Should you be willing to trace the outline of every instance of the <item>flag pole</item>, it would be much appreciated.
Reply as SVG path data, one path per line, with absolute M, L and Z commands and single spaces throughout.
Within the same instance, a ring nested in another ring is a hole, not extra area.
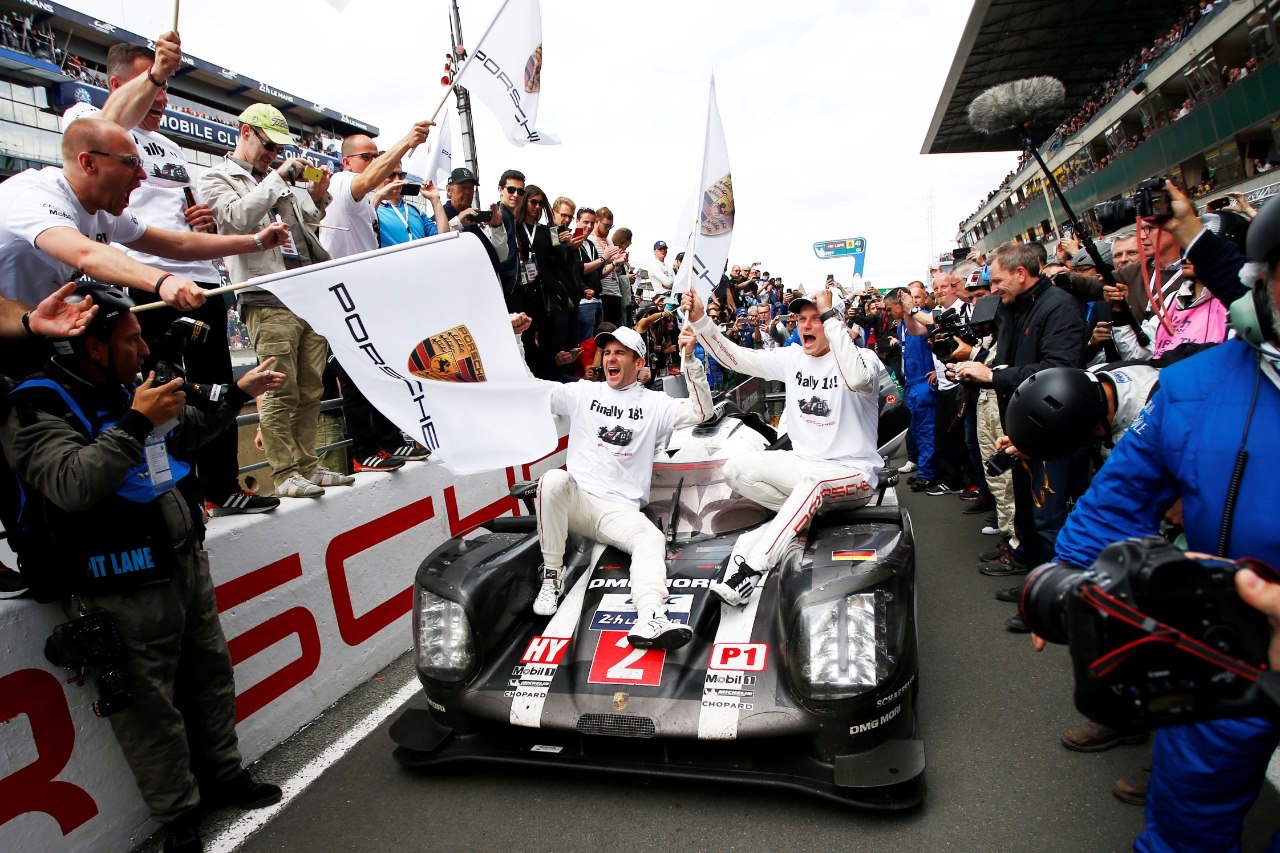
M 180 0 L 174 0 L 173 25 L 171 30 L 175 33 L 179 32 L 178 31 Z
M 690 242 L 689 261 L 692 266 L 688 279 L 688 287 L 696 293 L 697 263 L 697 239 L 702 226 L 706 176 L 705 177 L 707 151 L 709 143 L 711 105 L 714 101 L 714 75 L 712 75 L 704 131 L 704 147 L 698 174 L 698 190 L 695 197 L 695 212 L 692 237 Z M 688 322 L 683 312 L 679 312 L 683 322 Z

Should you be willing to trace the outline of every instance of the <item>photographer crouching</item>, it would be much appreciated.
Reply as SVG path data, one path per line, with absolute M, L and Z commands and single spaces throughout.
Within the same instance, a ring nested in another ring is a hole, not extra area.
M 267 806 L 281 799 L 280 788 L 256 782 L 242 766 L 236 733 L 234 672 L 220 625 L 202 532 L 181 492 L 195 481 L 189 465 L 174 458 L 232 426 L 243 404 L 283 382 L 269 358 L 199 410 L 185 405 L 184 378 L 158 385 L 153 372 L 139 386 L 136 375 L 149 354 L 129 298 L 109 285 L 87 284 L 77 289 L 99 309 L 81 335 L 55 343 L 58 355 L 8 395 L 9 410 L 0 426 L 0 444 L 26 498 L 9 537 L 34 594 L 42 601 L 61 600 L 71 622 L 60 627 L 45 649 L 53 662 L 76 669 L 97 665 L 100 695 L 94 710 L 109 721 L 153 817 L 169 829 L 165 850 L 200 851 L 197 805 Z
M 1156 534 L 1163 513 L 1180 497 L 1188 548 L 1224 560 L 1254 559 L 1280 566 L 1280 528 L 1270 519 L 1275 489 L 1272 479 L 1280 454 L 1273 432 L 1280 413 L 1280 203 L 1269 204 L 1251 224 L 1245 241 L 1249 265 L 1235 246 L 1189 224 L 1194 215 L 1185 199 L 1174 196 L 1174 217 L 1168 225 L 1213 292 L 1230 293 L 1235 275 L 1253 287 L 1231 304 L 1231 322 L 1240 336 L 1162 371 L 1159 390 L 1109 458 L 1068 519 L 1057 540 L 1057 560 L 1080 567 L 1111 559 L 1118 539 Z M 1166 714 L 1154 740 L 1151 777 L 1145 801 L 1146 828 L 1135 844 L 1137 850 L 1240 850 L 1243 819 L 1260 791 L 1269 761 L 1280 740 L 1280 723 L 1256 714 L 1174 726 Z M 1207 565 L 1207 572 L 1172 574 L 1173 584 L 1145 583 L 1145 588 L 1195 605 L 1192 627 L 1222 622 L 1214 617 L 1232 601 L 1212 579 L 1223 570 Z M 1048 633 L 1036 579 L 1050 566 L 1028 580 L 1021 607 L 1038 634 Z M 1251 606 L 1266 606 L 1257 576 L 1236 570 L 1234 584 Z M 1159 580 L 1156 569 L 1177 557 L 1157 559 L 1149 550 L 1127 561 L 1151 567 L 1138 577 Z M 1236 659 L 1248 656 L 1220 636 L 1203 636 L 1210 649 Z M 1129 603 L 1140 609 L 1139 590 L 1116 571 L 1106 572 L 1118 579 L 1097 584 L 1105 592 L 1117 592 L 1116 583 L 1128 583 L 1135 591 Z M 1135 701 L 1132 712 L 1159 712 L 1160 706 Z M 1197 707 L 1182 718 L 1203 719 L 1214 716 Z M 1231 619 L 1236 636 L 1247 636 L 1238 619 Z M 1177 641 L 1175 652 L 1188 648 L 1187 642 Z M 1160 642 L 1176 641 L 1166 630 Z M 1074 657 L 1078 638 L 1071 634 Z M 1124 723 L 1113 715 L 1107 723 Z

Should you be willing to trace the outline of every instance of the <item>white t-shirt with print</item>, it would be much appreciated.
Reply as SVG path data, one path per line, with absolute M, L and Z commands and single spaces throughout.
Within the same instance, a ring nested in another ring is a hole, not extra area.
M 147 176 L 143 184 L 130 195 L 127 211 L 145 225 L 164 230 L 185 232 L 191 230 L 184 213 L 188 206 L 185 189 L 189 188 L 196 203 L 201 202 L 194 177 L 180 145 L 164 136 L 138 127 L 130 131 Z M 198 282 L 216 285 L 221 284 L 221 276 L 212 261 L 182 261 L 159 257 L 122 246 L 116 247 L 141 263 L 171 274 Z M 65 112 L 62 119 L 63 130 L 74 120 L 100 114 L 100 110 L 89 103 L 76 103 Z
M 676 399 L 634 383 L 625 389 L 615 390 L 606 383 L 584 381 L 558 385 L 551 394 L 552 413 L 570 418 L 566 468 L 581 489 L 602 500 L 626 503 L 639 508 L 648 502 L 657 441 L 671 432 L 686 401 Z
M 38 170 L 30 169 L 0 183 L 0 295 L 34 306 L 72 278 L 78 271 L 36 248 L 36 239 L 47 230 L 56 227 L 72 228 L 81 234 L 102 243 L 128 243 L 141 237 L 146 227 L 127 208 L 119 218 L 105 211 L 89 214 L 78 200 L 60 168 L 46 167 Z
M 372 191 L 357 202 L 352 195 L 352 183 L 358 175 L 345 171 L 332 175 L 329 190 L 332 200 L 325 212 L 323 224 L 337 228 L 320 228 L 320 241 L 333 259 L 379 249 L 379 242 L 375 228 L 377 213 L 372 203 Z

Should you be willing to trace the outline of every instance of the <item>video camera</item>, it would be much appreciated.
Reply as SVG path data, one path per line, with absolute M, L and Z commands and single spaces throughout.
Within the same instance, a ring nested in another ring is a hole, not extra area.
M 214 403 L 222 399 L 230 389 L 228 385 L 194 383 L 186 381 L 184 358 L 187 346 L 194 342 L 203 346 L 208 340 L 212 328 L 208 324 L 188 317 L 180 317 L 175 319 L 152 350 L 155 360 L 154 368 L 155 376 L 154 385 L 159 386 L 180 378 L 184 380 L 181 389 L 194 402 Z
M 1172 217 L 1172 199 L 1166 188 L 1164 178 L 1152 178 L 1139 183 L 1132 194 L 1118 200 L 1100 203 L 1093 208 L 1099 226 L 1104 234 L 1128 225 L 1133 225 L 1139 217 L 1147 221 L 1155 223 L 1166 221 Z
M 967 322 L 956 309 L 946 309 L 934 315 L 934 328 L 930 331 L 928 340 L 933 351 L 941 361 L 947 361 L 958 347 L 956 338 L 974 347 L 983 338 L 994 333 L 996 328 L 996 313 L 1000 303 L 999 297 L 994 295 L 981 298 L 975 302 L 970 318 Z
M 133 699 L 128 687 L 125 669 L 127 651 L 117 626 L 107 613 L 96 612 L 57 626 L 45 644 L 44 655 L 52 664 L 82 673 L 90 666 L 99 667 L 95 682 L 100 696 L 93 703 L 93 710 L 98 717 L 109 716 L 127 707 Z
M 1192 558 L 1160 537 L 1126 539 L 1104 548 L 1088 571 L 1065 564 L 1046 564 L 1034 569 L 1025 582 L 1019 609 L 1031 630 L 1049 642 L 1069 645 L 1075 673 L 1075 705 L 1088 718 L 1118 728 L 1182 724 L 1201 720 L 1271 713 L 1273 708 L 1256 682 L 1267 666 L 1270 632 L 1265 615 L 1239 600 L 1233 578 L 1238 569 L 1249 567 L 1268 580 L 1280 580 L 1275 570 L 1259 562 Z

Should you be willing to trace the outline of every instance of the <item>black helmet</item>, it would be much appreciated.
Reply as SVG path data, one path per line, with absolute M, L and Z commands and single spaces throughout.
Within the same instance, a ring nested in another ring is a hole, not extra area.
M 1223 239 L 1234 243 L 1243 250 L 1245 246 L 1245 236 L 1249 226 L 1249 219 L 1238 212 L 1230 210 L 1212 211 L 1199 216 L 1199 220 L 1207 229 Z
M 93 303 L 98 306 L 98 311 L 85 329 L 83 334 L 104 338 L 109 335 L 116 318 L 128 313 L 136 304 L 121 288 L 95 282 L 86 282 L 78 285 L 73 295 L 67 298 L 69 302 L 81 301 L 86 296 L 92 297 Z
M 1266 204 L 1249 225 L 1245 247 L 1249 260 L 1258 262 L 1273 263 L 1280 259 L 1280 202 L 1272 201 Z
M 1055 459 L 1067 456 L 1092 440 L 1092 428 L 1108 421 L 1107 401 L 1099 377 L 1082 369 L 1056 367 L 1043 370 L 1027 378 L 1015 391 L 1006 411 L 1006 432 L 1018 450 L 1035 459 Z

